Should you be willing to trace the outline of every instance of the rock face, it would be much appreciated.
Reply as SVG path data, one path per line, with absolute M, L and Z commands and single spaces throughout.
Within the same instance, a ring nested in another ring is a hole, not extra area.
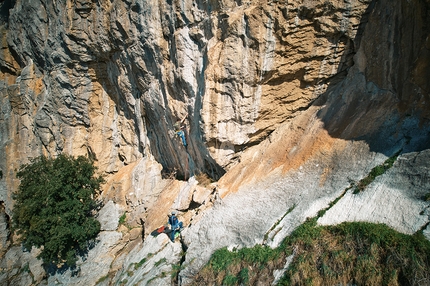
M 318 220 L 322 225 L 354 220 L 362 220 L 385 223 L 402 232 L 411 233 L 425 227 L 429 220 L 429 203 L 421 199 L 428 194 L 428 151 L 430 144 L 430 82 L 430 4 L 429 0 L 269 1 L 199 0 L 158 1 L 152 0 L 112 1 L 63 0 L 53 1 L 4 0 L 0 4 L 0 29 L 2 36 L 0 55 L 0 224 L 1 282 L 24 284 L 35 283 L 89 285 L 127 284 L 152 285 L 169 284 L 170 278 L 179 284 L 186 284 L 217 248 L 225 246 L 251 246 L 260 242 L 274 247 L 307 217 L 314 216 L 337 198 L 342 198 Z M 80 273 L 68 271 L 45 276 L 33 253 L 23 252 L 10 244 L 9 215 L 14 203 L 11 198 L 19 183 L 14 175 L 21 164 L 38 155 L 55 156 L 61 152 L 92 157 L 107 180 L 100 198 L 105 204 L 98 217 L 104 227 L 98 243 L 80 263 Z M 169 242 L 166 235 L 149 236 L 154 229 L 166 223 L 167 213 L 176 208 L 186 226 L 181 239 L 182 244 Z M 358 195 L 346 190 L 368 174 L 372 168 L 397 153 L 401 153 L 394 166 Z M 183 146 L 173 127 L 176 120 L 184 118 L 187 146 Z M 207 174 L 216 184 L 198 182 L 200 174 Z M 119 217 L 125 214 L 125 222 L 119 225 Z M 19 271 L 29 264 L 30 272 Z

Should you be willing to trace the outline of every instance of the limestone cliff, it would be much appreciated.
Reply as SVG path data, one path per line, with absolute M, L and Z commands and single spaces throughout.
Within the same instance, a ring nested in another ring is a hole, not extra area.
M 429 192 L 430 90 L 430 2 L 426 0 L 350 0 L 346 1 L 290 0 L 247 1 L 189 0 L 162 1 L 150 0 L 64 0 L 58 1 L 5 0 L 0 3 L 0 28 L 2 36 L 0 55 L 0 234 L 1 242 L 0 281 L 22 284 L 44 284 L 105 285 L 123 282 L 129 285 L 169 284 L 173 265 L 182 264 L 176 281 L 180 284 L 188 283 L 216 248 L 227 246 L 249 246 L 259 242 L 275 246 L 298 225 L 337 198 L 342 197 L 319 221 L 322 225 L 351 220 L 382 222 L 405 233 L 412 233 L 428 226 L 430 210 L 422 196 Z M 62 152 L 92 157 L 108 181 L 100 198 L 105 204 L 98 215 L 103 229 L 97 245 L 80 264 L 78 272 L 65 271 L 48 275 L 34 257 L 38 251 L 24 252 L 10 243 L 9 214 L 13 205 L 11 194 L 17 187 L 16 170 L 30 158 L 42 154 L 54 156 Z M 151 237 L 149 232 L 165 222 L 166 215 L 170 209 L 178 209 L 187 227 L 183 233 L 183 245 L 169 243 L 166 236 Z M 373 183 L 359 196 L 344 190 L 361 179 L 375 166 L 396 153 L 400 154 L 392 169 Z M 186 148 L 175 133 L 174 123 L 185 116 Z M 126 225 L 118 225 L 118 219 L 125 212 L 127 216 Z M 293 205 L 294 211 L 284 215 Z

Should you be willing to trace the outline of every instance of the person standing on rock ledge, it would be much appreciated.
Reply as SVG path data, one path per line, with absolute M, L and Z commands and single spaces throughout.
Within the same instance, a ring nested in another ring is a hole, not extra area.
M 177 121 L 174 125 L 174 126 L 176 133 L 181 139 L 184 146 L 187 147 L 187 146 L 184 129 L 185 129 L 184 122 L 187 116 L 186 114 L 182 119 Z

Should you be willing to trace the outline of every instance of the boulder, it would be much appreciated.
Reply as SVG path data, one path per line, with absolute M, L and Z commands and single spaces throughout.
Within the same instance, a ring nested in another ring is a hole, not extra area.
M 206 188 L 201 186 L 197 185 L 193 194 L 192 201 L 193 201 L 199 204 L 203 204 L 208 198 L 212 192 L 212 190 Z
M 179 190 L 177 197 L 174 202 L 172 208 L 176 210 L 183 211 L 188 209 L 192 200 L 194 191 L 198 183 L 195 177 L 191 177 L 187 182 L 186 184 L 183 184 Z

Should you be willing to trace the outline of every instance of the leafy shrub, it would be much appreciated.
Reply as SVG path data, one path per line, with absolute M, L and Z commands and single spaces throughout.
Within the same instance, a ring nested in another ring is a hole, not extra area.
M 45 265 L 61 263 L 65 262 L 68 266 L 74 266 L 78 255 L 87 249 L 91 240 L 95 239 L 100 230 L 100 223 L 92 216 L 96 205 L 93 196 L 104 181 L 101 176 L 95 176 L 96 169 L 90 160 L 82 156 L 75 158 L 65 155 L 60 155 L 54 159 L 50 159 L 43 156 L 33 159 L 30 164 L 26 164 L 20 167 L 17 176 L 21 181 L 18 191 L 13 194 L 15 204 L 12 213 L 13 224 L 25 248 L 30 249 L 34 246 L 42 249 L 38 257 L 42 259 Z

